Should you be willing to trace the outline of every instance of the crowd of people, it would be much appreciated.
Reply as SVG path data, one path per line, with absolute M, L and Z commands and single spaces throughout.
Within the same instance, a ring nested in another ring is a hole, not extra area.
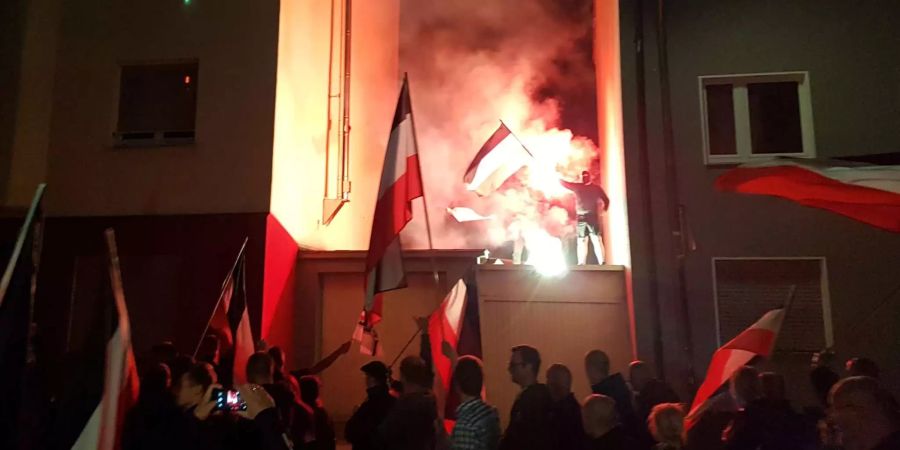
M 583 370 L 593 393 L 579 402 L 572 392 L 573 372 L 562 364 L 551 364 L 541 378 L 542 359 L 538 349 L 525 345 L 512 347 L 507 368 L 512 381 L 520 388 L 503 430 L 498 410 L 484 400 L 484 370 L 481 359 L 471 355 L 457 356 L 451 346 L 444 345 L 444 353 L 452 363 L 452 393 L 458 406 L 446 416 L 438 410 L 428 334 L 423 334 L 422 354 L 401 359 L 394 381 L 391 368 L 377 360 L 360 367 L 367 394 L 344 427 L 343 438 L 356 450 L 696 450 L 778 450 L 782 449 L 865 450 L 900 449 L 900 409 L 894 397 L 880 385 L 878 368 L 870 359 L 850 359 L 843 378 L 824 364 L 814 365 L 809 377 L 822 405 L 797 411 L 787 398 L 784 377 L 772 372 L 760 372 L 749 366 L 738 368 L 727 385 L 696 414 L 686 418 L 685 404 L 665 382 L 655 378 L 647 364 L 636 360 L 629 365 L 628 377 L 610 371 L 610 358 L 600 349 L 586 353 Z M 285 368 L 283 352 L 276 346 L 253 354 L 246 363 L 246 384 L 238 387 L 247 411 L 223 411 L 216 407 L 214 391 L 219 387 L 215 355 L 206 362 L 178 354 L 170 343 L 157 345 L 142 362 L 140 397 L 127 416 L 122 436 L 124 449 L 222 449 L 239 448 L 335 450 L 339 436 L 320 395 L 320 383 L 317 374 L 350 348 L 347 343 L 312 368 L 290 372 Z

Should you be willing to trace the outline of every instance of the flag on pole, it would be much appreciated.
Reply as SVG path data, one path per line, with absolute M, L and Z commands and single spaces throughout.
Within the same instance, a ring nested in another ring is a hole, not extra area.
M 435 376 L 433 388 L 438 404 L 438 410 L 444 418 L 449 432 L 456 417 L 456 409 L 461 401 L 452 387 L 452 362 L 443 352 L 443 342 L 447 342 L 457 355 L 482 356 L 477 291 L 474 276 L 470 274 L 457 282 L 444 299 L 438 309 L 429 317 L 428 334 L 430 341 L 432 363 Z
M 759 320 L 715 352 L 709 365 L 706 376 L 695 397 L 685 422 L 686 430 L 695 424 L 707 401 L 731 376 L 736 370 L 750 362 L 755 356 L 767 356 L 771 354 L 778 334 L 785 317 L 786 308 L 779 308 L 766 313 Z
M 888 231 L 900 233 L 900 165 L 850 165 L 833 161 L 823 161 L 782 158 L 764 162 L 743 165 L 728 171 L 719 177 L 715 183 L 717 189 L 723 191 L 775 196 L 785 198 L 806 206 L 828 210 Z
M 77 361 L 77 368 L 71 376 L 72 385 L 65 393 L 66 397 L 61 400 L 56 423 L 51 439 L 54 443 L 53 447 L 83 450 L 91 449 L 112 450 L 121 448 L 122 430 L 126 414 L 138 399 L 139 383 L 131 342 L 130 323 L 125 301 L 118 255 L 114 232 L 109 228 L 105 233 L 108 256 L 108 272 L 100 300 L 95 306 L 94 321 L 88 333 L 85 346 Z
M 511 176 L 527 164 L 531 155 L 528 151 L 505 124 L 501 121 L 500 125 L 479 150 L 468 167 L 464 176 L 464 181 L 469 191 L 473 191 L 480 196 L 487 196 L 498 188 Z
M 374 327 L 381 319 L 384 292 L 406 287 L 406 279 L 403 265 L 400 233 L 412 217 L 412 200 L 424 196 L 417 147 L 414 132 L 408 81 L 405 76 L 396 108 L 386 152 L 373 218 L 372 231 L 365 266 L 365 304 L 353 336 L 354 340 L 361 343 L 360 351 L 374 356 L 378 351 L 378 342 Z
M 220 363 L 226 365 L 223 375 L 231 378 L 222 381 L 233 386 L 246 383 L 246 363 L 255 350 L 247 306 L 246 283 L 246 258 L 245 251 L 247 240 L 245 239 L 231 270 L 224 280 L 219 298 L 210 320 L 208 329 L 218 337 L 221 347 L 222 358 Z
M 25 385 L 25 374 L 28 364 L 33 357 L 30 341 L 35 282 L 38 271 L 41 243 L 41 229 L 43 220 L 42 207 L 42 198 L 45 187 L 42 183 L 36 190 L 31 206 L 21 227 L 0 281 L 0 359 L 4 368 L 0 372 L 0 444 L 0 448 L 17 448 L 20 442 L 19 431 L 19 421 L 23 411 L 28 405 L 24 404 L 23 393 Z

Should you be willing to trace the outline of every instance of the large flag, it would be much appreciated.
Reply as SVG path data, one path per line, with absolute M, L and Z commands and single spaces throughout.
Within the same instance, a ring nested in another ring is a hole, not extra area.
M 785 317 L 786 308 L 779 308 L 766 313 L 759 320 L 716 351 L 709 365 L 706 376 L 695 397 L 685 424 L 688 429 L 694 424 L 702 412 L 707 401 L 731 376 L 739 368 L 747 364 L 754 358 L 758 356 L 767 356 L 771 354 L 778 334 Z
M 406 279 L 403 265 L 400 232 L 412 218 L 412 200 L 423 196 L 423 189 L 407 78 L 404 77 L 394 116 L 388 143 L 374 212 L 371 237 L 365 265 L 365 305 L 353 337 L 361 343 L 360 352 L 376 355 L 378 351 L 378 341 L 373 327 L 380 321 L 382 312 L 383 292 L 406 287 Z
M 788 199 L 806 206 L 825 209 L 892 232 L 900 232 L 900 166 L 874 165 L 853 165 L 829 161 L 803 160 L 784 158 L 760 163 L 742 165 L 725 173 L 716 180 L 716 187 L 723 191 L 776 196 Z
M 501 121 L 500 125 L 484 144 L 474 157 L 467 169 L 464 178 L 468 190 L 476 192 L 479 196 L 487 196 L 498 188 L 511 176 L 527 164 L 531 155 L 528 151 L 505 124 Z
M 25 389 L 25 373 L 32 351 L 29 340 L 33 309 L 35 280 L 38 272 L 41 243 L 42 210 L 41 203 L 45 185 L 41 183 L 38 187 L 17 239 L 11 251 L 10 257 L 0 280 L 0 360 L 3 368 L 0 372 L 0 441 L 0 448 L 17 449 L 19 444 L 19 421 L 24 406 L 22 393 Z
M 246 283 L 246 258 L 245 251 L 247 243 L 245 238 L 231 269 L 223 282 L 218 301 L 209 322 L 208 328 L 219 340 L 221 355 L 220 363 L 229 367 L 221 367 L 225 385 L 236 385 L 246 383 L 246 363 L 255 350 L 247 306 Z
M 456 417 L 455 413 L 460 400 L 452 388 L 452 362 L 444 353 L 442 347 L 445 341 L 460 355 L 482 356 L 477 291 L 474 274 L 470 274 L 465 278 L 458 281 L 444 299 L 438 309 L 429 317 L 428 332 L 430 342 L 432 362 L 435 378 L 433 387 L 438 403 L 438 409 L 448 426 L 448 430 L 452 430 L 452 424 Z
M 90 449 L 112 450 L 121 448 L 122 429 L 127 411 L 138 400 L 139 382 L 131 343 L 130 324 L 123 289 L 115 236 L 109 228 L 105 233 L 108 255 L 108 276 L 101 293 L 100 301 L 94 304 L 94 322 L 88 332 L 85 346 L 78 359 L 74 361 L 77 365 L 70 377 L 71 384 L 60 404 L 56 425 L 50 439 L 54 444 L 52 448 Z

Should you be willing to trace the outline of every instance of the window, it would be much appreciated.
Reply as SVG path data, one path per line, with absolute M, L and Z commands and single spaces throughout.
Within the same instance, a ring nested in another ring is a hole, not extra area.
M 767 311 L 784 306 L 792 286 L 796 286 L 793 300 L 788 311 L 777 342 L 777 350 L 796 352 L 814 352 L 833 345 L 833 339 L 825 258 L 807 257 L 785 257 L 781 258 L 713 258 L 713 278 L 716 314 L 717 335 L 720 346 L 730 340 L 757 320 Z
M 815 147 L 809 81 L 807 72 L 714 76 L 703 76 L 699 78 L 704 156 L 707 165 L 740 163 L 775 156 L 815 157 Z
M 115 136 L 117 146 L 144 146 L 188 144 L 194 142 L 197 93 L 198 83 L 198 63 L 188 62 L 157 64 L 123 65 L 121 69 L 118 118 Z

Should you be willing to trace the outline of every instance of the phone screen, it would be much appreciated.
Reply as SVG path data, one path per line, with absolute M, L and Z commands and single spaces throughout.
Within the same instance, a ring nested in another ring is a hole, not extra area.
M 213 392 L 213 398 L 215 398 L 217 410 L 234 412 L 239 411 L 246 411 L 247 406 L 241 397 L 239 391 L 233 390 L 215 389 Z

